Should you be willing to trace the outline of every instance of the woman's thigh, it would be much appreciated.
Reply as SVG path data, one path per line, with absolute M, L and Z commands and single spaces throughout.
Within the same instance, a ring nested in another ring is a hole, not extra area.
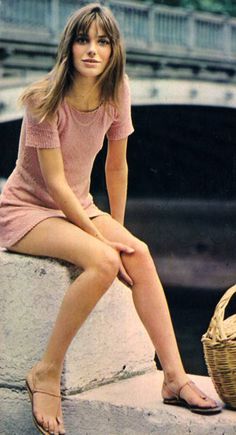
M 103 236 L 109 240 L 122 243 L 134 249 L 134 254 L 122 254 L 122 261 L 128 273 L 135 283 L 145 281 L 147 277 L 154 276 L 156 280 L 158 278 L 156 267 L 151 256 L 147 245 L 131 233 L 124 227 L 115 220 L 109 215 L 102 215 L 92 219 L 94 223 Z
M 84 269 L 98 262 L 102 255 L 106 256 L 109 250 L 113 250 L 97 239 L 87 233 L 75 225 L 71 223 L 64 218 L 47 218 L 38 224 L 31 230 L 18 242 L 9 249 L 10 251 L 37 256 L 45 256 L 62 259 L 70 262 Z
M 136 245 L 141 243 L 141 241 L 131 233 L 122 225 L 110 216 L 111 215 L 105 214 L 107 215 L 101 215 L 95 218 L 93 218 L 93 222 L 98 229 L 104 237 L 113 242 L 118 242 L 123 243 L 135 249 Z

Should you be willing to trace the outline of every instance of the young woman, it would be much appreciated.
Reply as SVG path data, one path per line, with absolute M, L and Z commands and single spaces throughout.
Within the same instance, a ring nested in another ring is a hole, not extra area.
M 65 294 L 49 341 L 41 360 L 28 373 L 26 382 L 30 397 L 35 424 L 42 434 L 65 434 L 61 409 L 60 381 L 63 362 L 67 349 L 78 330 L 98 301 L 109 287 L 117 275 L 131 287 L 135 307 L 152 340 L 163 369 L 164 377 L 162 392 L 164 403 L 188 406 L 191 411 L 206 414 L 216 413 L 221 410 L 214 401 L 205 396 L 188 378 L 183 368 L 163 290 L 147 246 L 131 234 L 123 225 L 127 190 L 127 167 L 126 156 L 127 138 L 133 131 L 130 113 L 130 100 L 128 79 L 124 72 L 124 55 L 118 27 L 110 11 L 98 4 L 90 4 L 74 13 L 64 31 L 59 47 L 57 61 L 52 71 L 42 80 L 30 86 L 21 97 L 26 109 L 21 133 L 19 152 L 16 167 L 7 182 L 1 197 L 0 218 L 0 245 L 14 252 L 40 256 L 49 256 L 66 260 L 82 268 L 83 272 L 70 286 Z M 109 140 L 105 169 L 110 208 L 110 214 L 103 212 L 96 207 L 89 192 L 91 172 L 95 156 L 102 147 L 105 134 Z

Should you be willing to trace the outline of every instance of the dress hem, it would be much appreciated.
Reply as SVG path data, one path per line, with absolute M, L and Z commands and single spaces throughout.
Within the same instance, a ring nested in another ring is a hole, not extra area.
M 30 227 L 26 228 L 25 227 L 23 231 L 14 238 L 13 238 L 2 244 L 0 242 L 0 248 L 4 248 L 7 249 L 12 247 L 17 243 L 37 225 L 47 219 L 54 218 L 61 218 L 67 220 L 68 220 L 66 216 L 62 214 L 55 213 L 47 216 L 43 216 L 39 217 L 38 218 L 33 224 L 32 221 Z M 94 213 L 89 216 L 89 218 L 94 218 L 101 215 L 105 215 L 109 213 L 105 212 L 104 212 L 98 209 L 95 211 L 94 209 Z

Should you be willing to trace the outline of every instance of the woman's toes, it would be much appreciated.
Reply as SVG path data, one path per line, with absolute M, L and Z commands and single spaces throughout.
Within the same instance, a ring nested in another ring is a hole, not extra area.
M 42 423 L 42 426 L 45 431 L 49 432 L 49 421 L 46 419 L 44 419 Z
M 43 429 L 47 432 L 48 432 L 49 428 L 48 423 L 46 421 L 42 421 L 40 424 Z
M 54 419 L 52 418 L 49 419 L 48 431 L 50 434 L 54 434 L 57 433 L 56 430 L 56 423 Z
M 59 432 L 59 435 L 65 435 L 66 433 L 63 420 L 61 416 L 58 416 L 57 419 L 58 424 L 59 424 L 58 428 Z
M 47 419 L 44 418 L 43 415 L 37 412 L 33 415 L 35 415 L 36 420 L 41 427 L 46 431 L 48 431 L 49 427 L 49 423 L 48 423 Z
M 58 431 L 59 435 L 65 435 L 66 433 L 65 429 L 63 424 L 60 424 L 59 427 L 59 433 Z
M 208 398 L 207 401 L 208 405 L 213 408 L 217 406 L 217 402 L 215 400 Z
M 44 422 L 42 414 L 36 411 L 33 413 L 33 414 L 35 418 L 39 425 L 42 425 L 40 426 L 44 427 Z

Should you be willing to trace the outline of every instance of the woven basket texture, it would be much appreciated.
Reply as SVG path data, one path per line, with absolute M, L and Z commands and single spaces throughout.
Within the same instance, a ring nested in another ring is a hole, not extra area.
M 202 336 L 202 340 L 205 360 L 207 365 L 208 373 L 212 380 L 219 396 L 226 405 L 231 408 L 236 409 L 236 313 L 224 320 L 225 309 L 233 295 L 236 293 L 236 284 L 225 292 L 217 305 L 213 316 L 210 322 L 207 332 Z

